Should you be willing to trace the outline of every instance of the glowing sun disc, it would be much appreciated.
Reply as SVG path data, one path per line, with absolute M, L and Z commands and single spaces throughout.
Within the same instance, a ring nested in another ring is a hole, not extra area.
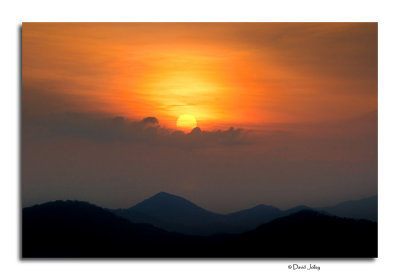
M 197 127 L 197 123 L 196 118 L 192 115 L 188 114 L 184 114 L 184 115 L 179 116 L 178 120 L 177 118 L 176 126 L 181 129 L 186 130 L 191 130 L 196 127 Z

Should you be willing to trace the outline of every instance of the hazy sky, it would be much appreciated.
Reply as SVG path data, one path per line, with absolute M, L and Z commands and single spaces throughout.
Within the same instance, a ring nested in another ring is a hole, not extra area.
M 224 213 L 263 203 L 285 208 L 300 204 L 319 206 L 377 194 L 377 23 L 371 23 L 60 23 L 24 23 L 22 29 L 22 197 L 24 206 L 56 199 L 73 199 L 86 200 L 105 207 L 128 207 L 160 191 L 181 195 L 210 210 Z M 187 114 L 196 119 L 198 128 L 194 130 L 176 126 L 177 118 Z

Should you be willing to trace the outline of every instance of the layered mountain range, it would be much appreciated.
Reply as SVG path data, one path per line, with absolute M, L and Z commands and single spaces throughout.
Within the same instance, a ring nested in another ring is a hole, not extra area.
M 181 197 L 165 193 L 160 193 L 128 209 L 109 210 L 86 202 L 76 201 L 55 201 L 24 208 L 22 212 L 22 258 L 94 258 L 127 257 L 131 258 L 142 257 L 191 257 L 200 258 L 205 257 L 236 258 L 259 257 L 365 257 L 369 258 L 377 257 L 377 230 L 376 215 L 369 220 L 360 218 L 361 213 L 376 214 L 376 211 L 362 212 L 363 207 L 369 210 L 376 202 L 376 198 L 343 203 L 336 206 L 317 209 L 313 209 L 303 206 L 283 211 L 275 207 L 262 205 L 225 215 L 217 214 L 206 210 Z M 356 215 L 358 217 L 346 218 L 334 215 L 328 211 L 339 213 L 341 216 Z
M 347 218 L 364 219 L 373 221 L 377 221 L 377 196 L 370 197 L 365 199 L 345 202 L 337 205 L 312 209 L 306 206 L 297 206 L 286 210 L 282 210 L 276 207 L 261 204 L 251 208 L 223 215 L 206 210 L 189 201 L 184 198 L 164 192 L 161 192 L 127 209 L 116 209 L 110 210 L 118 215 L 136 223 L 148 223 L 166 230 L 185 234 L 204 235 L 208 235 L 220 233 L 242 233 L 254 229 L 263 224 L 271 221 L 277 218 L 286 216 L 297 212 L 301 210 L 313 210 L 327 214 Z

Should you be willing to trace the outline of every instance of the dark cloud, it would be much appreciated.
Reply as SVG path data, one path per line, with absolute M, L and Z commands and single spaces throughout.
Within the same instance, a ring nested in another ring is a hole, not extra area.
M 153 117 L 148 117 L 144 118 L 141 122 L 141 123 L 146 124 L 154 125 L 158 125 L 158 123 L 159 123 L 157 118 Z
M 139 121 L 130 121 L 120 116 L 111 118 L 109 117 L 100 117 L 92 115 L 79 113 L 64 113 L 62 114 L 54 114 L 50 116 L 38 117 L 28 120 L 24 122 L 24 130 L 32 132 L 27 135 L 31 140 L 47 137 L 75 137 L 88 139 L 96 141 L 112 141 L 139 142 L 159 145 L 176 146 L 184 149 L 191 148 L 197 148 L 215 146 L 222 146 L 243 145 L 249 143 L 249 139 L 243 129 L 236 129 L 232 127 L 226 130 L 204 131 L 197 127 L 188 134 L 178 130 L 169 129 L 160 125 L 158 119 L 152 116 L 143 119 Z

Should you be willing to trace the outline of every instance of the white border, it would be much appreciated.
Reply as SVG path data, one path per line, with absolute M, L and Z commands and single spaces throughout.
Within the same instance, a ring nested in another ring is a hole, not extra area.
M 295 277 L 301 279 L 319 279 L 323 277 L 329 279 L 360 277 L 364 279 L 377 279 L 387 273 L 391 279 L 396 279 L 400 275 L 397 265 L 399 246 L 399 201 L 400 197 L 399 166 L 399 145 L 400 141 L 399 126 L 399 52 L 400 48 L 398 14 L 399 8 L 394 1 L 319 1 L 234 1 L 203 0 L 199 1 L 155 1 L 151 0 L 135 1 L 89 1 L 75 0 L 63 1 L 37 0 L 35 1 L 9 1 L 2 3 L 0 33 L 1 100 L 0 104 L 1 122 L 0 168 L 1 172 L 0 251 L 0 279 L 7 279 L 175 279 L 258 279 Z M 310 261 L 321 266 L 321 271 L 292 271 L 287 269 L 287 265 L 294 263 L 309 263 L 309 260 L 276 260 L 222 261 L 215 260 L 203 261 L 139 261 L 127 260 L 103 261 L 19 261 L 19 209 L 18 166 L 19 76 L 19 24 L 29 21 L 235 21 L 366 21 L 379 22 L 379 259 L 370 261 L 351 260 L 316 260 Z

